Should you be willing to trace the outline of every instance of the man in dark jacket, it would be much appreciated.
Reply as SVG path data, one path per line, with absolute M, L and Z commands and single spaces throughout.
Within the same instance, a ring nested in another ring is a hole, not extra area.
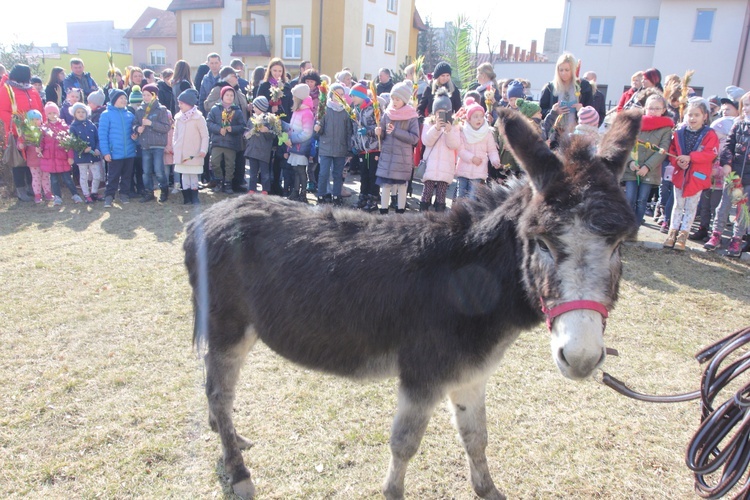
M 377 84 L 376 91 L 378 95 L 385 93 L 390 93 L 394 85 L 392 80 L 391 73 L 389 69 L 384 67 L 379 70 L 379 80 Z
M 71 73 L 63 80 L 63 86 L 65 94 L 72 88 L 78 88 L 82 90 L 84 95 L 84 100 L 87 100 L 89 95 L 99 88 L 94 80 L 89 73 L 84 72 L 84 64 L 82 60 L 77 58 L 70 59 L 70 65 Z
M 595 72 L 589 71 L 584 74 L 584 79 L 588 81 L 591 85 L 593 93 L 593 101 L 592 106 L 599 114 L 599 126 L 601 126 L 605 118 L 606 112 L 606 108 L 605 97 L 603 93 L 597 89 L 596 80 L 597 76 Z

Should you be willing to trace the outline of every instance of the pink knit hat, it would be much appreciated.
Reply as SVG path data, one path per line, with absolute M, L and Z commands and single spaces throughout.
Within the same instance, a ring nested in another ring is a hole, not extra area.
M 50 101 L 45 104 L 44 109 L 45 114 L 52 112 L 54 112 L 59 115 L 60 114 L 60 110 L 56 103 Z
M 484 114 L 484 108 L 479 104 L 471 97 L 468 97 L 465 101 L 466 114 L 467 120 L 470 120 L 472 115 L 477 112 Z
M 599 123 L 599 114 L 592 106 L 586 106 L 581 108 L 578 112 L 578 123 L 580 124 L 598 127 Z

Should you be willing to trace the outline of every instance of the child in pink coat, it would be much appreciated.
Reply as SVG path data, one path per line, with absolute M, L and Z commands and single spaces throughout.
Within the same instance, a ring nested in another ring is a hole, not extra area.
M 425 173 L 423 177 L 424 187 L 422 197 L 420 201 L 420 211 L 427 211 L 434 192 L 435 198 L 434 206 L 436 212 L 443 212 L 446 207 L 446 195 L 449 184 L 453 182 L 456 168 L 456 152 L 460 146 L 460 139 L 459 128 L 451 123 L 452 118 L 448 119 L 452 111 L 450 98 L 444 89 L 438 89 L 433 104 L 432 114 L 425 120 L 422 133 L 422 141 L 425 146 L 423 158 L 426 162 Z
M 61 120 L 59 107 L 54 102 L 48 102 L 44 108 L 47 119 L 47 123 L 43 126 L 40 147 L 42 155 L 40 165 L 41 170 L 50 174 L 52 191 L 54 195 L 54 206 L 62 205 L 61 181 L 67 186 L 71 193 L 74 204 L 82 203 L 83 199 L 77 193 L 71 174 L 71 169 L 74 162 L 74 152 L 63 148 L 61 144 L 62 139 L 69 134 L 67 125 Z
M 466 112 L 466 121 L 460 128 L 461 145 L 459 150 L 456 171 L 458 186 L 457 199 L 464 198 L 474 199 L 477 187 L 488 177 L 488 160 L 497 169 L 500 164 L 500 158 L 497 146 L 491 128 L 485 119 L 483 107 L 472 99 L 468 98 L 465 104 Z
M 29 124 L 30 135 L 35 135 L 35 137 L 27 137 L 23 134 L 19 139 L 19 144 L 23 144 L 26 160 L 32 176 L 32 188 L 34 192 L 35 203 L 39 204 L 43 201 L 42 194 L 42 189 L 44 192 L 44 199 L 51 202 L 54 199 L 51 188 L 50 173 L 41 171 L 41 143 L 42 115 L 38 110 L 32 109 L 26 113 L 26 119 Z M 33 131 L 31 126 L 36 127 Z

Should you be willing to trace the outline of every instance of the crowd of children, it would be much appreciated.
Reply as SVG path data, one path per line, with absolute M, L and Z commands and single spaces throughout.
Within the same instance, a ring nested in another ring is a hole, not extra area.
M 554 77 L 544 88 L 538 104 L 528 97 L 529 82 L 519 78 L 498 82 L 490 64 L 477 68 L 477 82 L 463 94 L 454 86 L 450 64 L 440 61 L 428 78 L 416 64 L 405 68 L 406 78 L 395 84 L 388 69 L 378 71 L 378 82 L 357 81 L 347 67 L 332 77 L 319 74 L 307 60 L 300 64 L 300 74 L 292 82 L 281 58 L 254 70 L 252 83 L 241 78 L 241 60 L 222 67 L 219 54 L 209 54 L 192 83 L 186 61 L 162 72 L 161 80 L 137 68 L 110 71 L 106 93 L 83 68 L 83 61 L 73 59 L 68 77 L 60 67 L 53 70 L 46 89 L 32 79 L 27 66 L 19 65 L 0 79 L 0 116 L 5 129 L 2 135 L 22 151 L 31 193 L 22 190 L 23 176 L 13 169 L 19 200 L 63 204 L 62 183 L 69 189 L 73 203 L 96 203 L 104 186 L 104 207 L 128 203 L 134 192 L 146 201 L 167 202 L 171 182 L 186 204 L 199 204 L 198 190 L 208 187 L 223 193 L 273 194 L 308 203 L 308 192 L 317 194 L 317 204 L 343 205 L 346 169 L 360 174 L 359 209 L 388 214 L 390 207 L 403 214 L 417 168 L 423 188 L 418 210 L 446 211 L 449 193 L 457 203 L 475 196 L 479 185 L 524 174 L 494 127 L 499 107 L 509 108 L 526 116 L 553 149 L 572 135 L 584 135 L 595 149 L 604 119 L 593 105 L 602 98 L 591 72 L 578 79 L 576 58 L 564 53 L 557 62 Z M 653 214 L 667 234 L 664 246 L 684 251 L 687 239 L 704 240 L 706 249 L 716 249 L 734 206 L 734 228 L 726 253 L 739 257 L 748 228 L 747 200 L 750 194 L 750 93 L 728 86 L 726 98 L 692 96 L 687 82 L 673 75 L 662 80 L 661 73 L 653 68 L 633 74 L 632 88 L 623 94 L 614 112 L 641 107 L 643 115 L 638 141 L 621 181 L 637 222 L 642 223 L 654 193 L 660 192 Z M 689 231 L 698 215 L 701 227 L 691 235 Z M 42 99 L 30 96 L 30 89 L 37 89 Z M 455 180 L 455 193 L 447 192 Z

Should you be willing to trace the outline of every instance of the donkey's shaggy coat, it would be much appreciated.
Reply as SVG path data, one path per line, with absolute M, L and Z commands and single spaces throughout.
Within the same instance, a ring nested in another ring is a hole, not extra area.
M 236 381 L 247 354 L 258 339 L 286 358 L 307 367 L 353 378 L 400 377 L 399 398 L 390 441 L 392 457 L 382 492 L 389 498 L 402 498 L 407 463 L 416 452 L 432 412 L 441 399 L 448 396 L 469 462 L 474 491 L 483 498 L 502 498 L 490 475 L 486 459 L 485 385 L 505 351 L 521 332 L 542 321 L 541 298 L 548 307 L 585 299 L 611 309 L 616 299 L 620 273 L 619 244 L 636 230 L 635 220 L 617 183 L 641 123 L 638 114 L 621 114 L 595 154 L 583 138 L 574 138 L 561 155 L 551 152 L 520 114 L 502 113 L 505 139 L 528 174 L 526 180 L 479 190 L 478 200 L 455 204 L 450 213 L 383 217 L 343 209 L 311 208 L 274 197 L 245 196 L 214 205 L 190 224 L 184 247 L 196 314 L 195 343 L 205 342 L 210 427 L 220 433 L 225 461 L 236 494 L 253 497 L 254 488 L 240 451 L 251 443 L 235 431 L 231 417 Z M 604 360 L 602 312 L 577 309 L 560 314 L 551 325 L 553 356 L 564 375 L 577 379 L 589 376 Z

